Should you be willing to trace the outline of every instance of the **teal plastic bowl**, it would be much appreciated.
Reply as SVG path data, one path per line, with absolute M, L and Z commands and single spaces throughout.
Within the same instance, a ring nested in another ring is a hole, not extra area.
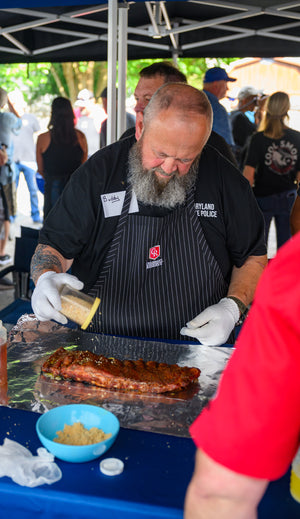
M 78 404 L 72 404 L 54 408 L 39 417 L 36 423 L 36 432 L 43 446 L 57 458 L 65 461 L 79 463 L 93 460 L 104 454 L 113 444 L 118 434 L 120 426 L 118 418 L 112 413 L 103 408 L 92 405 Z M 106 433 L 112 433 L 110 438 L 99 443 L 88 445 L 78 446 L 61 444 L 53 441 L 56 436 L 57 431 L 63 430 L 65 424 L 70 425 L 76 422 L 80 422 L 88 429 L 95 427 L 102 429 Z

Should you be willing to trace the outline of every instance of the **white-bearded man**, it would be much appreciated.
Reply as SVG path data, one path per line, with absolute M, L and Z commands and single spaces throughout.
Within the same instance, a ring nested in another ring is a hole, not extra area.
M 219 345 L 231 340 L 235 324 L 251 302 L 257 282 L 266 264 L 266 254 L 263 219 L 249 186 L 235 167 L 207 143 L 212 127 L 212 108 L 204 93 L 186 84 L 170 83 L 161 87 L 152 98 L 136 128 L 137 144 L 129 138 L 121 140 L 99 151 L 76 171 L 60 199 L 47 218 L 40 234 L 40 241 L 32 261 L 32 276 L 36 286 L 31 303 L 38 319 L 45 320 L 55 319 L 65 325 L 66 319 L 60 312 L 60 291 L 62 284 L 68 283 L 102 299 L 100 307 L 89 328 L 90 332 L 154 338 L 181 339 L 186 335 L 204 344 Z M 71 267 L 73 276 L 66 273 Z

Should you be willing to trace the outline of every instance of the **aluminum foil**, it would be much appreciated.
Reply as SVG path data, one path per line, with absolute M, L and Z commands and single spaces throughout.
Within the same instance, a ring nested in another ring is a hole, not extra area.
M 17 324 L 10 330 L 7 356 L 8 388 L 6 406 L 42 413 L 56 406 L 74 403 L 83 403 L 101 406 L 115 414 L 118 418 L 122 427 L 186 437 L 190 436 L 188 428 L 215 392 L 219 378 L 233 349 L 226 347 L 208 347 L 196 344 L 149 341 L 93 334 L 61 326 L 52 322 L 42 323 L 33 316 L 26 314 L 20 318 Z M 158 395 L 154 394 L 141 394 L 131 391 L 125 392 L 113 390 L 108 390 L 77 382 L 51 380 L 41 374 L 41 366 L 48 356 L 61 346 L 71 349 L 89 350 L 95 353 L 122 359 L 136 359 L 153 360 L 159 362 L 175 363 L 181 366 L 198 367 L 201 371 L 198 383 L 183 391 Z

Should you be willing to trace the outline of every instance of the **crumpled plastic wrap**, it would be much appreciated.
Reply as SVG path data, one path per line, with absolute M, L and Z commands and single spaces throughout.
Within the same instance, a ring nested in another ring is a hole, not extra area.
M 62 472 L 58 466 L 54 461 L 54 456 L 42 447 L 37 449 L 37 455 L 33 455 L 30 451 L 19 443 L 6 438 L 0 448 L 0 477 L 8 476 L 16 483 L 22 486 L 33 487 L 45 484 L 51 484 L 60 480 L 62 476 Z
M 62 326 L 53 322 L 40 322 L 32 315 L 24 314 L 10 331 L 8 345 L 8 406 L 43 413 L 56 406 L 77 403 L 98 405 L 114 413 L 118 417 L 121 427 L 185 437 L 189 437 L 189 427 L 215 392 L 221 374 L 234 348 L 226 347 L 211 347 L 193 343 L 160 342 L 148 340 L 134 339 L 90 333 Z M 61 346 L 70 350 L 74 349 L 87 350 L 110 357 L 136 360 L 141 358 L 147 361 L 151 360 L 159 362 L 175 363 L 181 366 L 198 367 L 201 371 L 198 384 L 193 384 L 186 390 L 174 393 L 156 394 L 142 394 L 132 391 L 124 391 L 110 390 L 86 384 L 64 380 L 53 380 L 41 374 L 41 367 L 46 358 Z

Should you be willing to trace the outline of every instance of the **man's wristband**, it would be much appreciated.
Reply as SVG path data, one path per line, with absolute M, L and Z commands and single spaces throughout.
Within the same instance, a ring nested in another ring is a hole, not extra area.
M 233 296 L 227 296 L 227 298 L 232 299 L 237 305 L 240 312 L 240 317 L 244 315 L 246 312 L 248 308 L 241 300 Z

